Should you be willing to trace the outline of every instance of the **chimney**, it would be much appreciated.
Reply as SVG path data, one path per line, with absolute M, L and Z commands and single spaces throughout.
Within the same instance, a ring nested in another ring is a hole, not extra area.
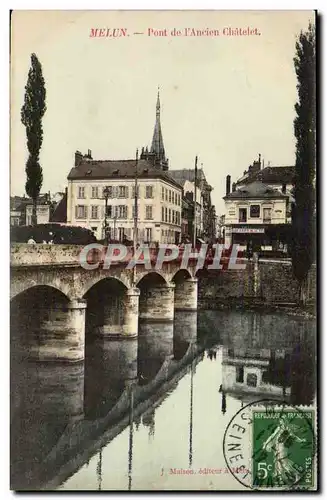
M 89 148 L 88 150 L 87 157 L 90 159 L 92 159 L 92 152 Z
M 261 169 L 261 155 L 259 152 L 258 158 L 259 170 Z
M 232 185 L 232 192 L 235 192 L 236 190 L 236 185 L 235 181 Z
M 83 157 L 82 153 L 80 151 L 76 150 L 75 155 L 75 167 L 79 166 L 81 164 Z
M 226 196 L 230 194 L 231 184 L 231 177 L 232 176 L 228 175 L 226 177 Z

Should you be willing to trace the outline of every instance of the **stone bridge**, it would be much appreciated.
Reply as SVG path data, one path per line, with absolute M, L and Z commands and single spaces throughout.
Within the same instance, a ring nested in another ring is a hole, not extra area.
M 193 311 L 197 310 L 197 278 L 195 277 L 196 261 L 191 261 L 187 268 L 182 269 L 179 261 L 165 262 L 160 270 L 140 264 L 136 265 L 134 269 L 126 269 L 126 263 L 115 262 L 107 270 L 98 259 L 98 269 L 87 270 L 81 266 L 79 256 L 83 247 L 66 245 L 12 244 L 11 249 L 11 296 L 12 330 L 29 329 L 28 349 L 31 357 L 42 361 L 53 360 L 74 362 L 84 360 L 85 333 L 91 331 L 101 336 L 123 339 L 128 339 L 138 336 L 138 319 L 159 322 L 173 322 L 175 310 Z

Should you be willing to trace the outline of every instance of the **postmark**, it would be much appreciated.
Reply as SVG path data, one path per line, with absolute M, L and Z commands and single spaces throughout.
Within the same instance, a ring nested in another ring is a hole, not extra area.
M 315 473 L 316 455 L 315 432 L 315 411 L 311 408 L 301 408 L 293 407 L 289 403 L 268 399 L 264 399 L 249 404 L 240 409 L 229 422 L 224 435 L 223 448 L 226 464 L 234 478 L 247 488 L 254 489 L 269 490 L 273 489 L 292 490 L 302 489 L 309 490 L 315 489 Z

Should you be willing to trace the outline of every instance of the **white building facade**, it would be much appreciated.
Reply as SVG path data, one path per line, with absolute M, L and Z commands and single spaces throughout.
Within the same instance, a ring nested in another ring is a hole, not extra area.
M 67 223 L 84 227 L 91 229 L 99 240 L 104 239 L 104 230 L 106 221 L 110 238 L 114 240 L 123 241 L 124 239 L 133 240 L 134 219 L 135 215 L 135 186 L 136 164 L 135 160 L 97 162 L 83 157 L 83 161 L 71 171 L 68 177 L 67 208 Z M 145 160 L 140 160 L 137 167 L 138 203 L 138 242 L 159 243 L 176 243 L 180 242 L 181 224 L 181 211 L 182 189 L 167 173 L 155 168 Z M 107 213 L 105 218 L 106 197 L 107 195 Z
M 257 249 L 276 250 L 284 248 L 284 243 L 287 239 L 291 222 L 291 208 L 293 200 L 292 191 L 294 172 L 294 167 L 268 167 L 261 169 L 261 158 L 259 154 L 259 159 L 253 163 L 238 181 L 231 186 L 231 176 L 226 176 L 225 215 L 225 245 L 238 244 L 244 250 L 249 243 L 256 245 Z

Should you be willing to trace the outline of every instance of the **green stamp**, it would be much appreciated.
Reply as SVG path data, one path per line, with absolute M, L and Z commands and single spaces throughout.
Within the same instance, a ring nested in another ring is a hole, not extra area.
M 293 488 L 308 489 L 314 487 L 314 468 L 313 464 L 315 451 L 314 438 L 314 411 L 302 411 L 281 409 L 268 412 L 264 410 L 253 410 L 252 457 L 252 488 Z

